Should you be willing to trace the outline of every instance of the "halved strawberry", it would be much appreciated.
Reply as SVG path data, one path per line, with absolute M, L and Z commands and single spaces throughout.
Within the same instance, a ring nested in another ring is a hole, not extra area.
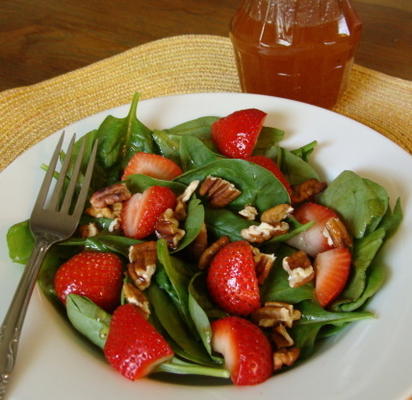
M 235 158 L 247 158 L 252 154 L 263 125 L 264 120 L 267 114 L 257 109 L 244 109 L 233 113 L 214 122 L 212 126 L 212 138 L 220 153 L 228 157 Z
M 247 315 L 260 307 L 260 296 L 256 274 L 254 258 L 251 245 L 245 241 L 236 241 L 228 244 L 221 248 L 214 257 L 208 270 L 207 279 L 207 284 L 209 292 L 213 300 L 224 310 L 230 313 L 238 315 Z
M 129 175 L 136 174 L 143 174 L 154 178 L 166 180 L 172 180 L 183 172 L 181 168 L 173 161 L 163 156 L 149 153 L 139 152 L 132 156 L 127 165 L 122 176 L 122 180 L 125 180 Z
M 290 195 L 292 193 L 292 189 L 290 184 L 278 166 L 273 160 L 268 157 L 259 155 L 255 155 L 257 156 L 252 156 L 247 158 L 247 161 L 249 161 L 259 165 L 267 169 L 272 172 L 275 176 L 284 186 Z
M 309 202 L 303 204 L 294 211 L 293 215 L 300 223 L 304 224 L 313 220 L 315 223 L 311 228 L 295 236 L 287 242 L 290 245 L 304 251 L 313 257 L 320 252 L 333 248 L 333 244 L 329 242 L 324 232 L 326 222 L 331 218 L 338 218 L 338 215 L 334 211 L 329 208 L 313 202 Z
M 136 193 L 124 204 L 121 216 L 121 226 L 125 235 L 125 236 L 140 239 L 144 238 L 154 232 L 156 222 L 159 217 L 166 209 L 170 208 L 174 209 L 176 205 L 176 196 L 170 188 L 161 186 L 151 186 L 142 193 Z
M 111 320 L 108 336 L 104 348 L 104 354 L 109 363 L 125 377 L 131 380 L 135 380 L 147 375 L 159 364 L 169 359 L 173 356 L 173 351 L 168 343 L 143 316 L 140 310 L 134 304 L 125 304 L 116 309 Z
M 73 293 L 87 297 L 95 303 L 108 311 L 112 311 L 119 303 L 123 277 L 122 271 L 123 267 L 121 259 L 116 254 L 90 251 L 84 251 L 75 255 L 59 267 L 54 278 L 54 288 L 59 299 L 64 303 L 68 295 Z
M 336 248 L 318 254 L 315 259 L 315 272 L 316 276 L 315 285 L 315 295 L 320 305 L 324 307 L 328 305 L 343 291 L 349 276 L 351 265 L 351 251 L 347 248 Z
M 230 371 L 232 382 L 237 385 L 252 385 L 260 383 L 264 381 L 272 375 L 273 367 L 272 349 L 269 341 L 260 328 L 249 321 L 238 317 L 231 316 L 217 320 L 212 323 L 212 346 L 215 351 L 223 354 L 226 368 Z

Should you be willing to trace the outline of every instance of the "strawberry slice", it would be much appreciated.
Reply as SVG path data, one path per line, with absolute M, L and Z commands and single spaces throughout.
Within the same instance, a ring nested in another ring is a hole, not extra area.
M 252 385 L 260 383 L 264 381 L 271 376 L 273 369 L 272 349 L 269 341 L 260 328 L 244 318 L 231 316 L 217 320 L 212 323 L 212 344 L 213 350 L 220 353 L 224 356 L 226 368 L 230 371 L 232 382 L 237 385 Z
M 64 304 L 67 296 L 72 293 L 85 296 L 101 307 L 108 311 L 112 311 L 119 303 L 123 277 L 122 271 L 123 267 L 121 259 L 115 253 L 107 253 L 88 251 L 84 251 L 71 258 L 59 267 L 54 278 L 54 286 L 57 296 Z
M 267 169 L 273 173 L 278 180 L 282 183 L 289 194 L 290 196 L 292 193 L 292 189 L 290 184 L 276 163 L 271 159 L 265 156 L 258 155 L 256 156 L 252 156 L 247 158 L 247 161 L 249 161 L 259 165 Z
M 132 156 L 127 165 L 122 176 L 122 180 L 125 180 L 129 175 L 136 174 L 143 174 L 154 178 L 166 180 L 172 180 L 183 172 L 181 168 L 173 161 L 163 156 L 149 153 L 139 152 Z
M 316 275 L 315 288 L 315 295 L 319 303 L 322 307 L 326 307 L 328 305 L 343 291 L 349 276 L 351 264 L 351 251 L 347 248 L 336 248 L 318 254 L 315 259 L 315 271 Z
M 108 362 L 125 377 L 131 380 L 135 380 L 145 376 L 151 372 L 157 365 L 169 359 L 173 356 L 173 351 L 167 342 L 143 316 L 137 307 L 132 304 L 125 304 L 116 309 L 111 320 L 108 336 L 104 348 L 104 354 Z
M 151 186 L 142 193 L 136 193 L 124 204 L 121 216 L 121 226 L 125 235 L 125 236 L 137 239 L 142 239 L 154 232 L 156 222 L 159 217 L 166 209 L 170 208 L 174 209 L 176 205 L 176 196 L 170 188 L 162 186 Z
M 329 208 L 313 202 L 309 202 L 303 204 L 295 210 L 293 215 L 300 223 L 304 224 L 313 220 L 315 223 L 311 228 L 295 236 L 287 242 L 290 245 L 304 251 L 309 255 L 314 256 L 319 253 L 327 250 L 333 248 L 333 244 L 329 243 L 327 237 L 324 232 L 326 222 L 331 218 L 338 218 L 338 215 L 334 211 Z
M 221 248 L 214 257 L 208 270 L 207 279 L 207 284 L 209 292 L 213 300 L 224 310 L 230 313 L 238 315 L 247 315 L 260 307 L 260 297 L 254 259 L 251 245 L 245 241 L 236 241 L 228 244 Z
M 212 138 L 220 153 L 228 157 L 235 158 L 247 158 L 252 154 L 263 125 L 264 120 L 267 114 L 257 109 L 244 109 L 231 114 L 214 122 L 212 126 Z

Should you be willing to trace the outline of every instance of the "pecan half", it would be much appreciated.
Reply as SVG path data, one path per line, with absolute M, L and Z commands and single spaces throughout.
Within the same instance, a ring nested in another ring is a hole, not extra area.
M 82 238 L 86 238 L 96 236 L 99 232 L 99 231 L 95 223 L 90 223 L 88 224 L 79 226 L 79 233 Z
M 290 287 L 295 288 L 302 286 L 307 283 L 314 279 L 315 274 L 314 269 L 309 258 L 304 251 L 297 251 L 291 255 L 283 258 L 282 263 L 282 267 L 289 275 L 288 279 Z
M 293 191 L 292 190 L 291 200 L 293 204 L 301 203 L 310 199 L 317 194 L 321 192 L 325 189 L 327 185 L 325 182 L 321 182 L 313 178 L 292 187 Z
M 177 197 L 177 201 L 176 206 L 174 210 L 174 216 L 178 221 L 182 221 L 186 218 L 187 214 L 187 203 L 190 199 L 193 194 L 196 190 L 199 185 L 200 181 L 198 180 L 194 180 L 187 186 L 185 190 L 181 195 Z
M 118 202 L 122 202 L 127 200 L 132 196 L 126 185 L 121 183 L 117 183 L 99 190 L 92 195 L 90 199 L 90 204 L 95 208 L 102 208 L 113 204 Z
M 273 357 L 274 371 L 278 371 L 279 370 L 284 366 L 289 366 L 289 367 L 293 365 L 299 357 L 300 353 L 300 349 L 295 347 L 288 349 L 283 348 L 274 352 Z
M 274 327 L 271 337 L 275 344 L 278 349 L 284 348 L 286 347 L 290 347 L 294 345 L 294 341 L 293 339 L 288 332 L 285 326 L 281 323 Z
M 294 306 L 291 304 L 280 302 L 266 302 L 264 306 L 258 309 L 251 314 L 252 320 L 256 322 L 259 326 L 264 327 L 272 327 L 276 325 L 280 322 L 285 324 L 287 327 L 291 328 L 294 321 L 300 319 L 301 315 L 300 310 L 294 310 Z
M 270 224 L 275 224 L 280 222 L 289 216 L 293 211 L 293 207 L 292 207 L 288 204 L 279 204 L 263 212 L 261 216 L 261 221 Z
M 221 248 L 230 242 L 229 238 L 227 236 L 223 236 L 213 243 L 204 251 L 200 257 L 198 264 L 199 269 L 203 269 L 207 268 L 215 255 Z
M 269 274 L 271 270 L 276 257 L 272 254 L 261 253 L 260 250 L 253 246 L 253 253 L 254 257 L 256 274 L 259 284 L 262 284 Z
M 209 203 L 212 207 L 219 208 L 224 207 L 238 197 L 241 193 L 233 184 L 223 179 L 218 177 L 208 176 L 201 184 L 199 189 L 199 193 L 201 196 L 205 196 L 209 199 Z
M 128 303 L 135 304 L 142 312 L 145 318 L 148 319 L 150 315 L 150 311 L 149 302 L 144 293 L 137 288 L 131 284 L 126 281 L 123 285 L 123 293 L 124 297 Z
M 100 208 L 90 207 L 85 210 L 85 212 L 86 214 L 96 218 L 104 218 L 113 219 L 114 217 L 114 215 L 111 209 L 112 208 L 106 207 Z
M 148 242 L 139 243 L 129 247 L 129 260 L 130 262 L 127 267 L 128 275 L 138 289 L 145 290 L 150 285 L 152 277 L 156 269 L 157 254 L 156 253 L 156 241 L 150 241 Z
M 342 221 L 338 217 L 333 217 L 326 221 L 325 226 L 322 232 L 323 236 L 327 238 L 329 244 L 336 248 L 345 247 L 352 247 L 352 239 L 348 231 Z
M 155 226 L 155 233 L 158 238 L 162 238 L 166 240 L 169 248 L 175 250 L 178 246 L 178 244 L 185 234 L 185 230 L 179 228 L 179 221 L 175 218 L 174 214 L 174 210 L 168 208 L 157 220 Z
M 248 205 L 247 205 L 241 211 L 237 212 L 242 216 L 249 220 L 255 220 L 258 213 L 257 209 L 255 207 Z
M 274 237 L 286 233 L 289 229 L 289 225 L 285 222 L 280 222 L 275 224 L 277 225 L 273 225 L 263 222 L 258 225 L 252 225 L 248 228 L 242 229 L 240 233 L 243 238 L 252 243 L 262 243 Z

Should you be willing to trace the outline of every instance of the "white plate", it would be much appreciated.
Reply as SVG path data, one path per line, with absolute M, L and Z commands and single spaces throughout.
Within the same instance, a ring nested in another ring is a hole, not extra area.
M 224 93 L 212 94 L 207 93 L 159 98 L 143 101 L 138 105 L 138 117 L 151 128 L 166 128 L 196 117 L 207 115 L 225 115 L 238 109 L 254 107 L 269 113 L 265 125 L 279 127 L 288 133 L 282 144 L 286 147 L 297 147 L 315 139 L 320 142 L 312 158 L 329 181 L 346 168 L 381 183 L 389 192 L 393 202 L 400 195 L 405 212 L 403 224 L 386 248 L 386 260 L 390 268 L 390 279 L 367 308 L 377 313 L 378 319 L 358 322 L 304 364 L 286 373 L 274 377 L 263 384 L 253 387 L 215 386 L 186 386 L 146 379 L 131 383 L 116 372 L 76 337 L 37 289 L 32 299 L 24 327 L 17 363 L 9 388 L 10 399 L 21 400 L 50 399 L 146 399 L 189 400 L 234 399 L 308 399 L 371 399 L 378 400 L 405 399 L 412 394 L 412 271 L 410 254 L 412 217 L 411 178 L 412 160 L 409 154 L 377 132 L 338 114 L 305 104 L 278 98 L 257 95 Z M 11 263 L 8 259 L 5 238 L 8 226 L 29 217 L 43 175 L 39 164 L 48 161 L 57 140 L 57 133 L 27 151 L 0 174 L 0 236 L 0 317 L 4 316 L 23 267 Z M 88 117 L 66 128 L 67 137 L 74 133 L 83 134 L 99 125 L 106 115 L 125 116 L 128 109 L 126 105 Z

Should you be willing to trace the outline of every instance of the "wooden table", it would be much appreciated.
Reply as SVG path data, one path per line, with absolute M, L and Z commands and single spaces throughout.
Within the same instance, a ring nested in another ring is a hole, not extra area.
M 189 33 L 227 35 L 229 21 L 238 5 L 239 0 L 0 0 L 0 90 L 31 84 L 56 76 L 118 53 L 135 46 L 164 37 Z M 355 62 L 391 75 L 412 80 L 412 0 L 353 0 L 352 2 L 363 22 L 363 35 Z

